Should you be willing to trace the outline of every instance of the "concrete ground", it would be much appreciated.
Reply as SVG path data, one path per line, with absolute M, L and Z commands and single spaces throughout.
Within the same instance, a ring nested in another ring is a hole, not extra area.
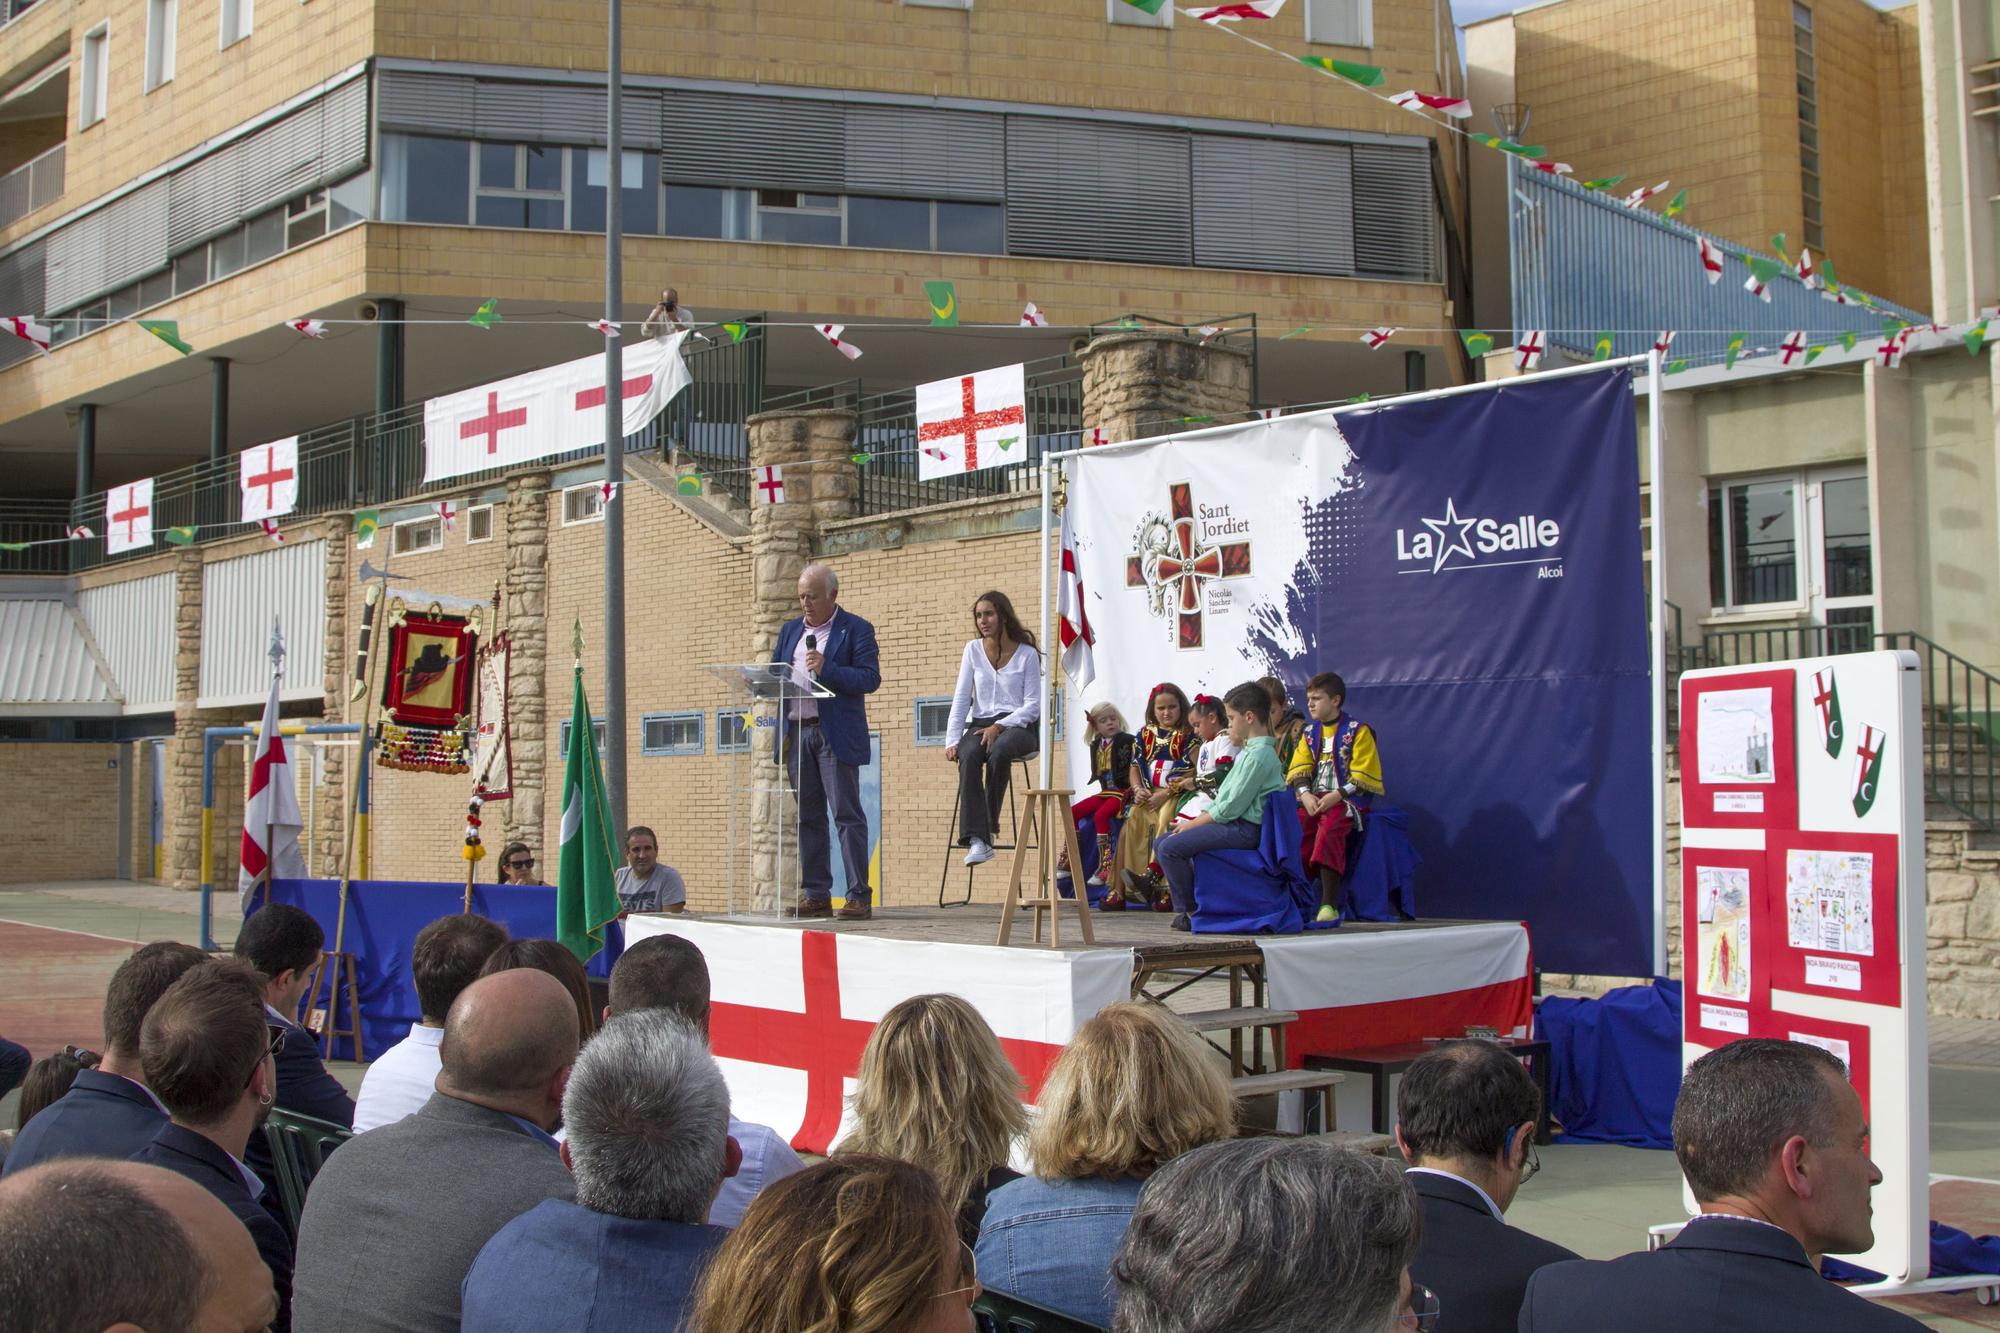
M 198 897 L 151 885 L 101 881 L 47 885 L 0 886 L 0 1032 L 41 1056 L 68 1042 L 100 1045 L 99 1013 L 105 980 L 133 944 L 166 937 L 199 943 Z M 1680 1177 L 1670 1153 L 1601 1145 L 1553 1145 L 1540 1149 L 1542 1171 L 1525 1186 L 1509 1213 L 1510 1222 L 1557 1241 L 1587 1257 L 1607 1258 L 1644 1246 L 1647 1226 L 1681 1218 Z M 1934 1019 L 1931 1025 L 1932 1173 L 2000 1182 L 2000 1022 Z M 1899 1301 L 1931 1328 L 1949 1333 L 2000 1329 L 2000 1306 L 1979 1308 L 1968 1294 Z M 2000 1230 L 2000 1189 L 1968 1203 L 1964 1187 L 1956 1187 L 1952 1211 L 1986 1232 Z M 231 943 L 237 917 L 233 893 L 217 898 L 214 931 L 219 946 Z M 336 1062 L 331 1069 L 351 1090 L 358 1085 L 364 1066 Z M 17 1093 L 0 1100 L 0 1128 L 13 1126 Z

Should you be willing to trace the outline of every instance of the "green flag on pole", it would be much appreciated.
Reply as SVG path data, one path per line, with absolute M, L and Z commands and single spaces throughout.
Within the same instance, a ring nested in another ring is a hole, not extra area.
M 605 947 L 605 926 L 617 918 L 621 909 L 615 888 L 614 835 L 580 665 L 576 669 L 569 749 L 564 772 L 556 907 L 558 940 L 586 963 Z

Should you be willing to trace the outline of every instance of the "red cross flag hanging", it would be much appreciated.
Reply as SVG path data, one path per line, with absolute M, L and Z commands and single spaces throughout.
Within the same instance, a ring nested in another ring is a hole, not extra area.
M 439 481 L 603 444 L 606 397 L 602 354 L 594 355 L 428 400 L 424 408 L 425 481 Z M 663 339 L 638 341 L 623 350 L 622 431 L 628 437 L 645 428 L 691 380 L 681 354 L 686 332 Z
M 1652 350 L 1662 356 L 1667 354 L 1677 336 L 1677 330 L 1661 330 L 1656 337 Z
M 1899 367 L 1906 347 L 1908 332 L 1905 328 L 1884 336 L 1876 348 L 1876 354 L 1882 369 L 1895 369 Z
M 239 457 L 239 483 L 241 495 L 240 520 L 246 523 L 278 518 L 292 512 L 296 508 L 298 489 L 297 436 L 249 448 Z
M 1779 351 L 1782 365 L 1788 367 L 1804 359 L 1808 348 L 1807 337 L 1805 331 L 1789 331 L 1780 346 Z
M 154 479 L 149 478 L 114 489 L 107 494 L 105 521 L 106 525 L 105 550 L 110 554 L 149 547 L 153 542 L 153 509 Z
M 762 504 L 779 504 L 785 501 L 785 486 L 782 467 L 768 465 L 753 470 L 752 476 L 756 502 Z
M 1697 237 L 1700 262 L 1707 281 L 1711 286 L 1719 281 L 1724 271 L 1724 255 L 1721 249 L 1704 237 Z
M 915 403 L 919 447 L 918 462 L 919 478 L 927 480 L 960 474 L 1028 458 L 1024 366 L 1016 364 L 916 386 Z
M 1372 350 L 1380 350 L 1401 329 L 1387 326 L 1378 326 L 1362 334 L 1360 339 Z
M 1536 330 L 1524 332 L 1514 349 L 1515 370 L 1524 373 L 1532 371 L 1537 368 L 1546 348 L 1545 332 Z

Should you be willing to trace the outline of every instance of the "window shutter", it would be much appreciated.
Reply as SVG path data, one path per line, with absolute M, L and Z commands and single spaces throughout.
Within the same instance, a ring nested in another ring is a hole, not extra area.
M 1005 123 L 995 114 L 910 107 L 852 107 L 846 111 L 846 191 L 857 194 L 1000 202 L 1005 197 Z
M 475 137 L 477 82 L 472 77 L 386 69 L 377 75 L 378 118 L 381 128 L 464 138 Z
M 1356 271 L 1361 276 L 1423 281 L 1438 281 L 1437 211 L 1432 179 L 1430 145 L 1358 145 L 1353 146 L 1354 240 Z
M 794 99 L 668 91 L 663 100 L 661 170 L 664 181 L 723 186 L 776 187 L 840 194 L 846 187 L 846 107 Z
M 1350 275 L 1356 270 L 1350 149 L 1343 145 L 1196 135 L 1193 145 L 1195 262 L 1203 266 Z
M 607 97 L 603 87 L 482 81 L 476 85 L 474 125 L 477 137 L 485 141 L 569 145 L 604 145 L 607 141 Z M 661 128 L 660 95 L 655 91 L 626 92 L 622 102 L 624 147 L 629 148 L 658 148 Z
M 50 310 L 63 310 L 84 303 L 161 267 L 167 262 L 167 181 L 158 181 L 53 233 L 47 240 L 46 303 Z
M 245 137 L 180 170 L 167 181 L 166 248 L 175 254 L 227 229 L 250 216 L 343 177 L 366 165 L 368 145 L 368 87 L 359 77 Z
M 1007 120 L 1007 180 L 1006 239 L 1008 253 L 1185 266 L 1191 263 L 1190 149 L 1185 131 L 1011 115 Z

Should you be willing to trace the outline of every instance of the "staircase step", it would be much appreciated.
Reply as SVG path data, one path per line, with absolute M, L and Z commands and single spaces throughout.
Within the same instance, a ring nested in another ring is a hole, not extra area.
M 1296 1011 L 1253 1007 L 1240 1007 L 1182 1013 L 1177 1015 L 1197 1031 L 1219 1031 L 1282 1026 L 1296 1021 L 1299 1016 Z
M 1251 1097 L 1298 1090 L 1318 1090 L 1345 1081 L 1346 1074 L 1339 1071 L 1300 1069 L 1238 1076 L 1232 1080 L 1232 1087 L 1239 1097 Z

